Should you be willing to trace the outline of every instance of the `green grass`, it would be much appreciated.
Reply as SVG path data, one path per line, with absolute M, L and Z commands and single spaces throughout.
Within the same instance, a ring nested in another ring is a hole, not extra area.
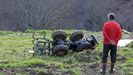
M 91 57 L 88 59 L 93 59 L 95 60 L 86 60 L 79 64 L 81 64 L 88 63 L 99 62 L 101 59 L 98 55 L 97 53 L 102 52 L 102 49 L 103 45 L 101 40 L 97 46 L 95 51 L 92 51 L 93 57 L 89 56 L 90 54 L 74 53 L 73 55 L 70 51 L 67 56 L 66 54 L 64 57 L 50 56 L 46 55 L 38 56 L 33 57 L 33 55 L 28 53 L 30 52 L 28 51 L 32 50 L 33 45 L 32 42 L 32 34 L 35 33 L 38 35 L 35 37 L 44 37 L 40 34 L 43 33 L 47 33 L 47 37 L 45 38 L 50 38 L 48 39 L 52 40 L 51 35 L 53 31 L 57 31 L 55 30 L 27 30 L 27 31 L 23 33 L 21 32 L 2 31 L 0 31 L 0 68 L 25 68 L 32 67 L 36 69 L 36 70 L 43 71 L 47 71 L 47 69 L 46 65 L 49 66 L 54 65 L 56 68 L 61 69 L 66 69 L 70 71 L 73 75 L 80 75 L 81 69 L 81 67 L 80 66 L 76 66 L 72 67 L 72 65 L 76 65 L 80 63 L 77 61 L 79 60 L 78 58 L 79 56 L 83 56 L 83 58 L 86 58 Z M 118 66 L 122 67 L 122 68 L 124 71 L 133 70 L 133 50 L 133 44 L 132 42 L 129 46 L 118 51 L 119 54 L 126 57 L 126 62 L 119 62 Z M 96 32 L 93 32 L 89 31 L 81 30 L 82 31 L 85 33 L 89 33 L 95 35 L 100 35 Z M 63 30 L 68 34 L 68 38 L 72 32 L 76 31 L 78 30 Z M 25 74 L 17 73 L 16 75 L 27 75 Z M 37 67 L 39 66 L 43 66 L 45 68 Z M 132 66 L 131 67 L 131 68 L 128 67 Z M 131 71 L 130 73 L 132 73 Z M 1 72 L 0 74 L 1 75 Z
M 32 40 L 32 34 L 35 33 L 38 35 L 35 37 L 44 37 L 40 34 L 45 33 L 47 33 L 46 39 L 47 38 L 51 40 L 51 35 L 53 31 L 57 31 L 55 30 L 27 30 L 27 31 L 23 33 L 24 32 L 16 32 L 4 31 L 0 31 L 0 68 L 23 68 L 34 67 L 34 68 L 39 70 L 41 68 L 37 68 L 38 65 L 43 66 L 48 65 L 50 66 L 54 64 L 55 66 L 56 67 L 60 69 L 66 69 L 70 70 L 70 73 L 71 71 L 73 75 L 80 75 L 80 67 L 75 67 L 71 68 L 71 65 L 76 65 L 78 63 L 76 59 L 74 57 L 71 52 L 67 55 L 63 57 L 49 56 L 46 55 L 33 57 L 33 55 L 28 53 L 30 52 L 28 51 L 32 50 L 33 45 L 32 42 L 33 38 Z M 72 32 L 76 31 L 78 30 L 63 30 L 68 34 L 68 38 Z M 24 75 L 26 74 L 17 73 L 17 75 Z M 80 31 L 86 32 L 88 31 L 82 30 Z M 96 33 L 97 32 L 93 33 L 96 34 Z M 89 33 L 91 33 L 90 31 Z
M 133 47 L 133 43 L 130 43 L 128 46 L 119 50 L 118 49 L 118 54 L 119 54 L 126 58 L 125 62 L 119 62 L 118 66 L 119 65 L 120 66 L 124 73 L 124 75 L 133 75 L 133 49 L 132 45 Z
M 133 42 L 132 42 L 127 46 L 132 49 L 133 49 Z

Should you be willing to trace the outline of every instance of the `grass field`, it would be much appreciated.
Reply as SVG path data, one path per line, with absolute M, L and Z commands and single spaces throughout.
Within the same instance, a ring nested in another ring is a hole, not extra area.
M 32 41 L 32 33 L 34 32 L 38 34 L 37 38 L 38 37 L 42 37 L 38 33 L 45 32 L 47 33 L 47 37 L 45 38 L 49 38 L 51 41 L 51 35 L 54 30 L 35 30 L 37 31 L 32 30 L 28 30 L 24 33 L 20 32 L 18 32 L 0 31 L 0 73 L 1 71 L 0 75 L 6 74 L 10 75 L 10 69 L 17 69 L 16 73 L 15 71 L 14 74 L 17 75 L 32 75 L 32 72 L 31 74 L 26 71 L 22 71 L 24 68 L 24 70 L 28 68 L 33 68 L 29 70 L 35 71 L 39 75 L 44 75 L 44 73 L 49 73 L 49 69 L 51 69 L 56 68 L 58 73 L 57 75 L 62 75 L 62 73 L 67 73 L 67 71 L 69 75 L 81 75 L 82 65 L 87 64 L 99 62 L 101 61 L 101 57 L 100 54 L 102 51 L 102 41 L 99 42 L 99 46 L 98 44 L 96 50 L 93 51 L 88 53 L 87 52 L 73 53 L 71 51 L 68 53 L 69 54 L 62 57 L 52 56 L 45 55 L 39 56 L 32 57 L 34 56 L 28 51 L 31 51 L 33 46 Z M 117 67 L 123 71 L 125 75 L 133 75 L 133 43 L 128 46 L 129 47 L 123 48 L 121 48 L 118 52 L 118 58 Z M 82 30 L 85 33 L 94 34 L 95 35 L 99 35 L 99 33 L 97 32 L 93 32 Z M 64 30 L 69 36 L 73 31 L 77 31 L 75 30 Z M 1 70 L 6 69 L 8 73 L 6 73 Z M 20 67 L 21 69 L 22 70 L 18 70 Z M 32 71 L 27 71 L 30 72 Z M 85 34 L 87 35 L 89 34 Z

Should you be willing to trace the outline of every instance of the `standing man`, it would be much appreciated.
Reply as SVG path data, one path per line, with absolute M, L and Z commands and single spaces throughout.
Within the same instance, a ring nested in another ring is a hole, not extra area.
M 108 13 L 108 19 L 109 21 L 104 24 L 103 31 L 104 42 L 103 43 L 103 49 L 102 62 L 102 66 L 101 73 L 105 74 L 106 70 L 106 66 L 108 54 L 110 51 L 111 61 L 111 66 L 110 73 L 113 73 L 114 71 L 114 65 L 116 61 L 117 48 L 117 44 L 120 39 L 121 39 L 122 35 L 122 30 L 120 26 L 115 20 L 115 14 L 114 13 L 110 13 L 109 15 Z

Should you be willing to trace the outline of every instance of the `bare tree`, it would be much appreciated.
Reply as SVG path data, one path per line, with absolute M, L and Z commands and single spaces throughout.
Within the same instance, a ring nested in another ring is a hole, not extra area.
M 115 13 L 117 16 L 117 20 L 124 28 L 129 30 L 132 31 L 133 27 L 133 18 L 132 13 L 133 11 L 132 6 L 133 8 L 132 0 L 0 0 L 0 30 L 18 30 L 23 31 L 27 29 L 53 29 L 57 28 L 58 29 L 63 28 L 67 28 L 72 29 L 70 28 L 79 29 L 84 29 L 97 31 L 95 30 L 101 30 L 104 22 L 107 21 L 107 14 L 111 12 Z

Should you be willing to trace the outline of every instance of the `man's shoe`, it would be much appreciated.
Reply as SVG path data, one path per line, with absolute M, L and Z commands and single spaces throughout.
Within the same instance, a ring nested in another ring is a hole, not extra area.
M 111 63 L 111 66 L 110 73 L 114 73 L 115 71 L 114 67 L 114 63 Z
M 102 70 L 101 68 L 100 73 L 103 73 L 101 74 L 105 75 L 106 71 L 106 63 L 103 63 L 102 66 Z
M 110 69 L 110 73 L 114 73 L 115 71 L 115 69 L 111 70 Z
M 106 71 L 105 73 L 105 70 L 101 69 L 100 72 L 101 74 L 105 75 Z

